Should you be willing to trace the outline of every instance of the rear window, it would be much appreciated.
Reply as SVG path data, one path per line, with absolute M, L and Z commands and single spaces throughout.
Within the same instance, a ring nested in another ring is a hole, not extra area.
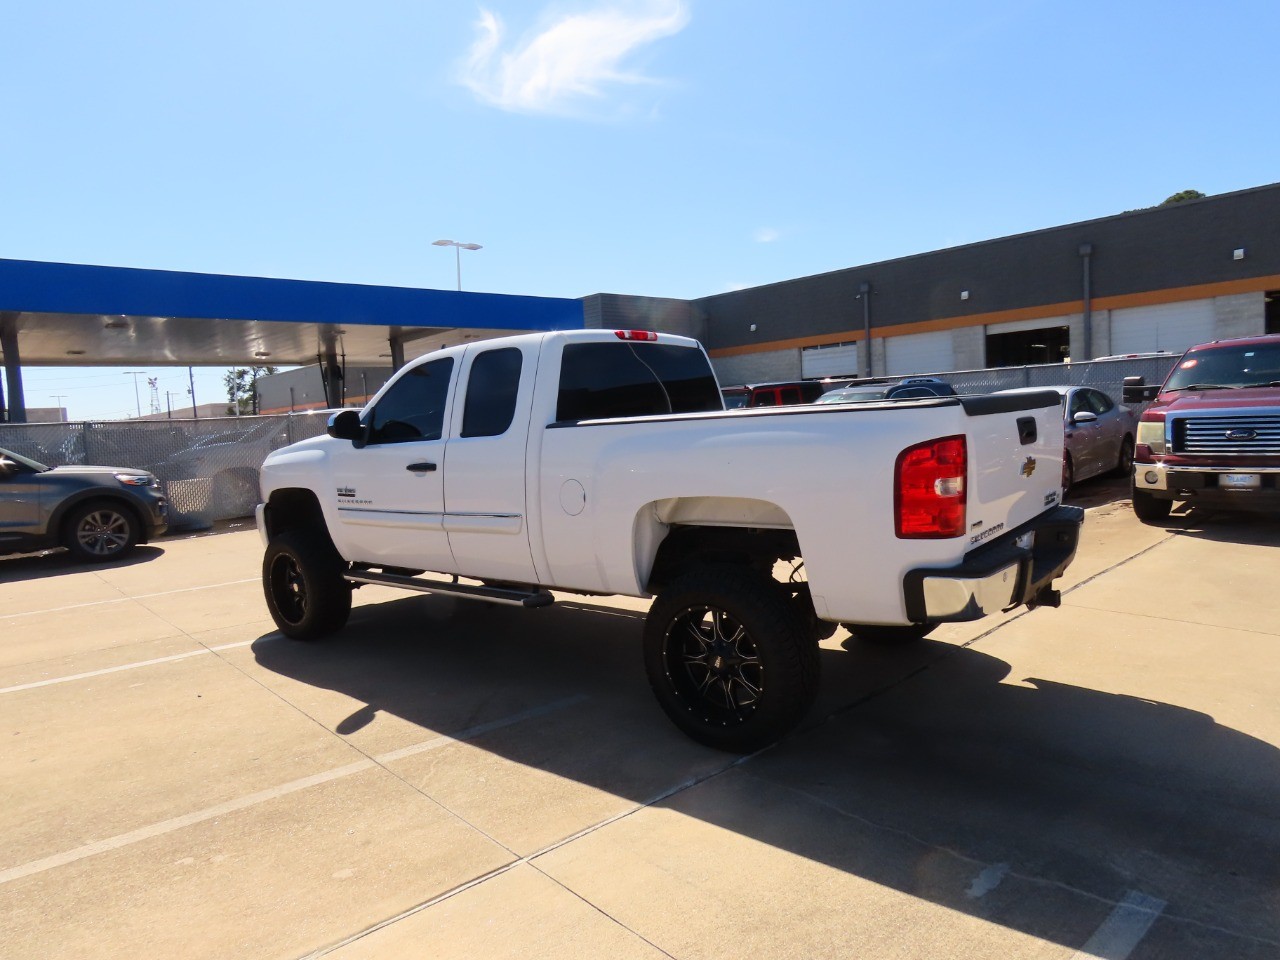
M 567 421 L 723 410 L 723 402 L 713 374 L 703 353 L 695 348 L 658 343 L 617 341 L 569 344 L 564 348 L 557 408 L 557 421 Z

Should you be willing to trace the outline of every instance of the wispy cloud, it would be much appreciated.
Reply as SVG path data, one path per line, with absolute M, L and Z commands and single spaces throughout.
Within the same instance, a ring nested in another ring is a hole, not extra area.
M 752 239 L 758 243 L 771 243 L 776 241 L 781 238 L 781 233 L 776 229 L 769 227 L 759 227 L 752 233 Z
M 622 108 L 610 100 L 617 89 L 656 82 L 637 71 L 627 69 L 626 63 L 643 47 L 681 31 L 690 20 L 685 0 L 606 0 L 583 12 L 545 16 L 539 28 L 509 44 L 501 17 L 484 8 L 476 25 L 478 34 L 461 69 L 459 80 L 484 102 L 508 111 L 578 116 Z

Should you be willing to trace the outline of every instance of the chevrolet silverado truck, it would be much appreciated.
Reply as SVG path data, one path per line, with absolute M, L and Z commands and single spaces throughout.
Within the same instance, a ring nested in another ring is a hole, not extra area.
M 1192 347 L 1181 356 L 1160 388 L 1126 381 L 1125 402 L 1151 402 L 1138 422 L 1132 477 L 1132 502 L 1136 516 L 1145 523 L 1159 523 L 1167 519 L 1175 500 L 1220 509 L 1277 511 L 1280 507 L 1280 334 L 1216 341 Z
M 344 627 L 355 587 L 369 583 L 533 608 L 551 604 L 556 592 L 653 598 L 643 631 L 643 662 L 658 703 L 679 728 L 699 742 L 731 751 L 749 751 L 786 733 L 806 715 L 817 692 L 820 642 L 842 624 L 865 641 L 916 641 L 942 622 L 971 620 L 1017 606 L 1058 605 L 1054 581 L 1074 558 L 1083 512 L 1059 503 L 1064 431 L 1058 393 L 929 399 L 879 404 L 725 410 L 711 364 L 695 340 L 647 331 L 579 330 L 484 341 L 430 353 L 401 369 L 362 410 L 334 414 L 326 434 L 274 451 L 264 462 L 257 520 L 265 549 L 261 575 L 267 607 L 282 634 L 306 641 Z

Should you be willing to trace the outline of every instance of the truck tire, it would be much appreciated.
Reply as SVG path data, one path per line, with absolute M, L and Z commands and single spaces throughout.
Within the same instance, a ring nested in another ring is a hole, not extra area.
M 750 752 L 784 736 L 804 717 L 818 694 L 819 648 L 788 594 L 771 578 L 747 568 L 724 565 L 694 570 L 672 581 L 655 599 L 644 627 L 644 659 L 649 682 L 662 709 L 681 731 L 706 746 L 733 752 Z
M 1127 478 L 1131 476 L 1133 467 L 1134 441 L 1129 435 L 1125 435 L 1120 446 L 1116 465 L 1112 472 L 1113 476 Z
M 878 625 L 845 623 L 841 625 L 859 640 L 877 645 L 892 646 L 904 645 L 920 641 L 929 635 L 939 624 L 929 623 L 898 625 Z
M 119 559 L 132 551 L 141 537 L 141 526 L 134 511 L 124 504 L 107 500 L 99 500 L 75 508 L 66 517 L 61 527 L 60 541 L 73 559 L 82 562 L 104 562 Z
M 1172 500 L 1158 498 L 1148 493 L 1136 489 L 1132 491 L 1132 503 L 1135 514 L 1140 521 L 1146 524 L 1160 524 L 1167 520 L 1170 514 L 1173 504 Z
M 272 538 L 265 551 L 262 570 L 262 580 L 267 607 L 280 632 L 291 639 L 314 640 L 341 629 L 349 618 L 352 596 L 351 584 L 342 577 L 343 562 L 331 545 L 324 540 L 306 531 L 293 530 Z

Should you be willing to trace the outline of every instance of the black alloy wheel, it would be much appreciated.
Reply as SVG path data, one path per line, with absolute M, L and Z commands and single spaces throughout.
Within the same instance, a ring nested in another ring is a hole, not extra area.
M 265 597 L 270 614 L 282 634 L 294 639 L 313 640 L 341 629 L 349 617 L 352 597 L 351 586 L 342 575 L 343 563 L 332 546 L 318 538 L 301 531 L 291 531 L 271 539 L 263 559 L 262 579 Z
M 645 662 L 650 684 L 667 716 L 690 737 L 711 747 L 746 753 L 783 736 L 802 719 L 816 697 L 819 666 L 817 642 L 785 590 L 772 579 L 747 569 L 724 565 L 696 571 L 674 582 L 655 599 L 645 625 Z

